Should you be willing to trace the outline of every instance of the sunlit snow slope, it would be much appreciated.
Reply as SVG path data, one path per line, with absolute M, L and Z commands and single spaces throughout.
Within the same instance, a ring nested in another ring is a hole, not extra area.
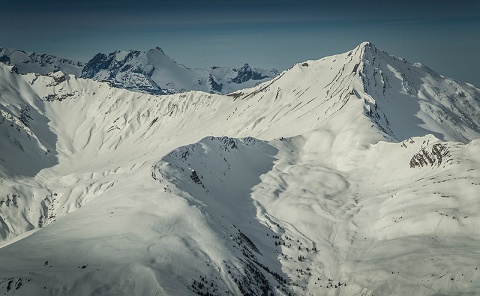
M 347 53 L 295 65 L 269 82 L 225 96 L 194 92 L 164 96 L 153 96 L 112 88 L 107 84 L 57 73 L 18 75 L 8 66 L 0 66 L 0 238 L 0 290 L 7 295 L 365 295 L 472 295 L 480 292 L 480 193 L 480 89 L 438 75 L 428 68 L 389 56 L 367 42 Z

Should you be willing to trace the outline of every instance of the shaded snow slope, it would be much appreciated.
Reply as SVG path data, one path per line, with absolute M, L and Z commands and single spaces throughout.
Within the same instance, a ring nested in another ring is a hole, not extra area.
M 451 81 L 422 66 L 413 65 L 379 51 L 366 42 L 350 52 L 296 65 L 269 82 L 225 96 L 200 92 L 155 96 L 127 91 L 102 83 L 57 72 L 45 75 L 12 73 L 12 67 L 1 66 L 0 173 L 0 212 L 2 247 L 0 251 L 0 290 L 7 294 L 101 295 L 263 295 L 403 295 L 476 294 L 479 290 L 479 224 L 478 193 L 480 186 L 479 93 L 475 87 Z M 129 54 L 118 54 L 118 61 Z
M 362 61 L 357 70 L 364 86 L 364 92 L 368 94 L 366 108 L 373 120 L 389 134 L 398 139 L 405 139 L 413 135 L 422 135 L 426 133 L 432 133 L 440 138 L 465 142 L 473 138 L 477 138 L 480 133 L 480 128 L 478 120 L 478 110 L 480 106 L 480 97 L 478 89 L 469 84 L 458 82 L 440 75 L 419 63 L 411 64 L 402 59 L 398 59 L 378 50 L 371 44 L 366 44 L 363 48 L 363 56 Z

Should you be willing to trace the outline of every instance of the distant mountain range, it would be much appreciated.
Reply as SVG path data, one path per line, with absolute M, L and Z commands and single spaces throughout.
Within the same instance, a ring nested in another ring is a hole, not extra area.
M 4 48 L 0 48 L 0 62 L 11 66 L 15 66 L 18 72 L 22 74 L 30 73 L 45 74 L 49 72 L 61 71 L 67 74 L 72 74 L 76 76 L 80 76 L 84 65 L 80 62 L 61 58 L 47 54 L 40 54 L 33 52 L 28 52 L 21 50 Z
M 128 51 L 115 51 L 109 54 L 97 53 L 87 64 L 50 55 L 12 49 L 0 48 L 0 62 L 8 65 L 15 66 L 18 72 L 23 74 L 30 73 L 44 74 L 49 72 L 60 71 L 80 77 L 109 82 L 112 86 L 152 94 L 169 94 L 197 90 L 211 93 L 226 94 L 244 88 L 251 87 L 273 78 L 279 74 L 277 70 L 268 70 L 257 68 L 251 68 L 247 63 L 240 68 L 220 67 L 213 66 L 207 69 L 201 69 L 189 68 L 174 61 L 163 52 L 161 48 L 157 47 L 146 52 L 132 50 Z

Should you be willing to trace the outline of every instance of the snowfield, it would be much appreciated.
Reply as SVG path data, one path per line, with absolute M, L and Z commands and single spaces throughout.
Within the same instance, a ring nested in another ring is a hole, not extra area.
M 59 73 L 17 75 L 11 67 L 0 65 L 0 288 L 5 295 L 474 295 L 480 293 L 480 95 L 479 88 L 443 77 L 424 66 L 390 56 L 367 42 L 346 53 L 300 63 L 263 84 L 224 95 L 195 92 L 157 96 L 114 88 L 108 84 Z

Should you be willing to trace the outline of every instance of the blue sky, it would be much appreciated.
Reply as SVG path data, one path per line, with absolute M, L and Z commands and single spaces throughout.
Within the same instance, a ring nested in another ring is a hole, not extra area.
M 191 67 L 226 66 L 239 66 L 246 62 L 255 67 L 285 69 L 295 63 L 308 59 L 318 59 L 324 56 L 348 51 L 363 41 L 371 41 L 380 49 L 413 62 L 420 62 L 442 74 L 480 86 L 480 0 L 461 0 L 451 1 L 435 0 L 371 1 L 275 0 L 255 1 L 251 0 L 169 1 L 140 0 L 134 1 L 115 0 L 79 1 L 53 0 L 42 1 L 23 0 L 3 4 L 0 13 L 0 47 L 8 47 L 53 54 L 63 57 L 86 61 L 98 52 L 110 52 L 116 49 L 129 49 L 146 50 L 159 46 L 176 61 Z

